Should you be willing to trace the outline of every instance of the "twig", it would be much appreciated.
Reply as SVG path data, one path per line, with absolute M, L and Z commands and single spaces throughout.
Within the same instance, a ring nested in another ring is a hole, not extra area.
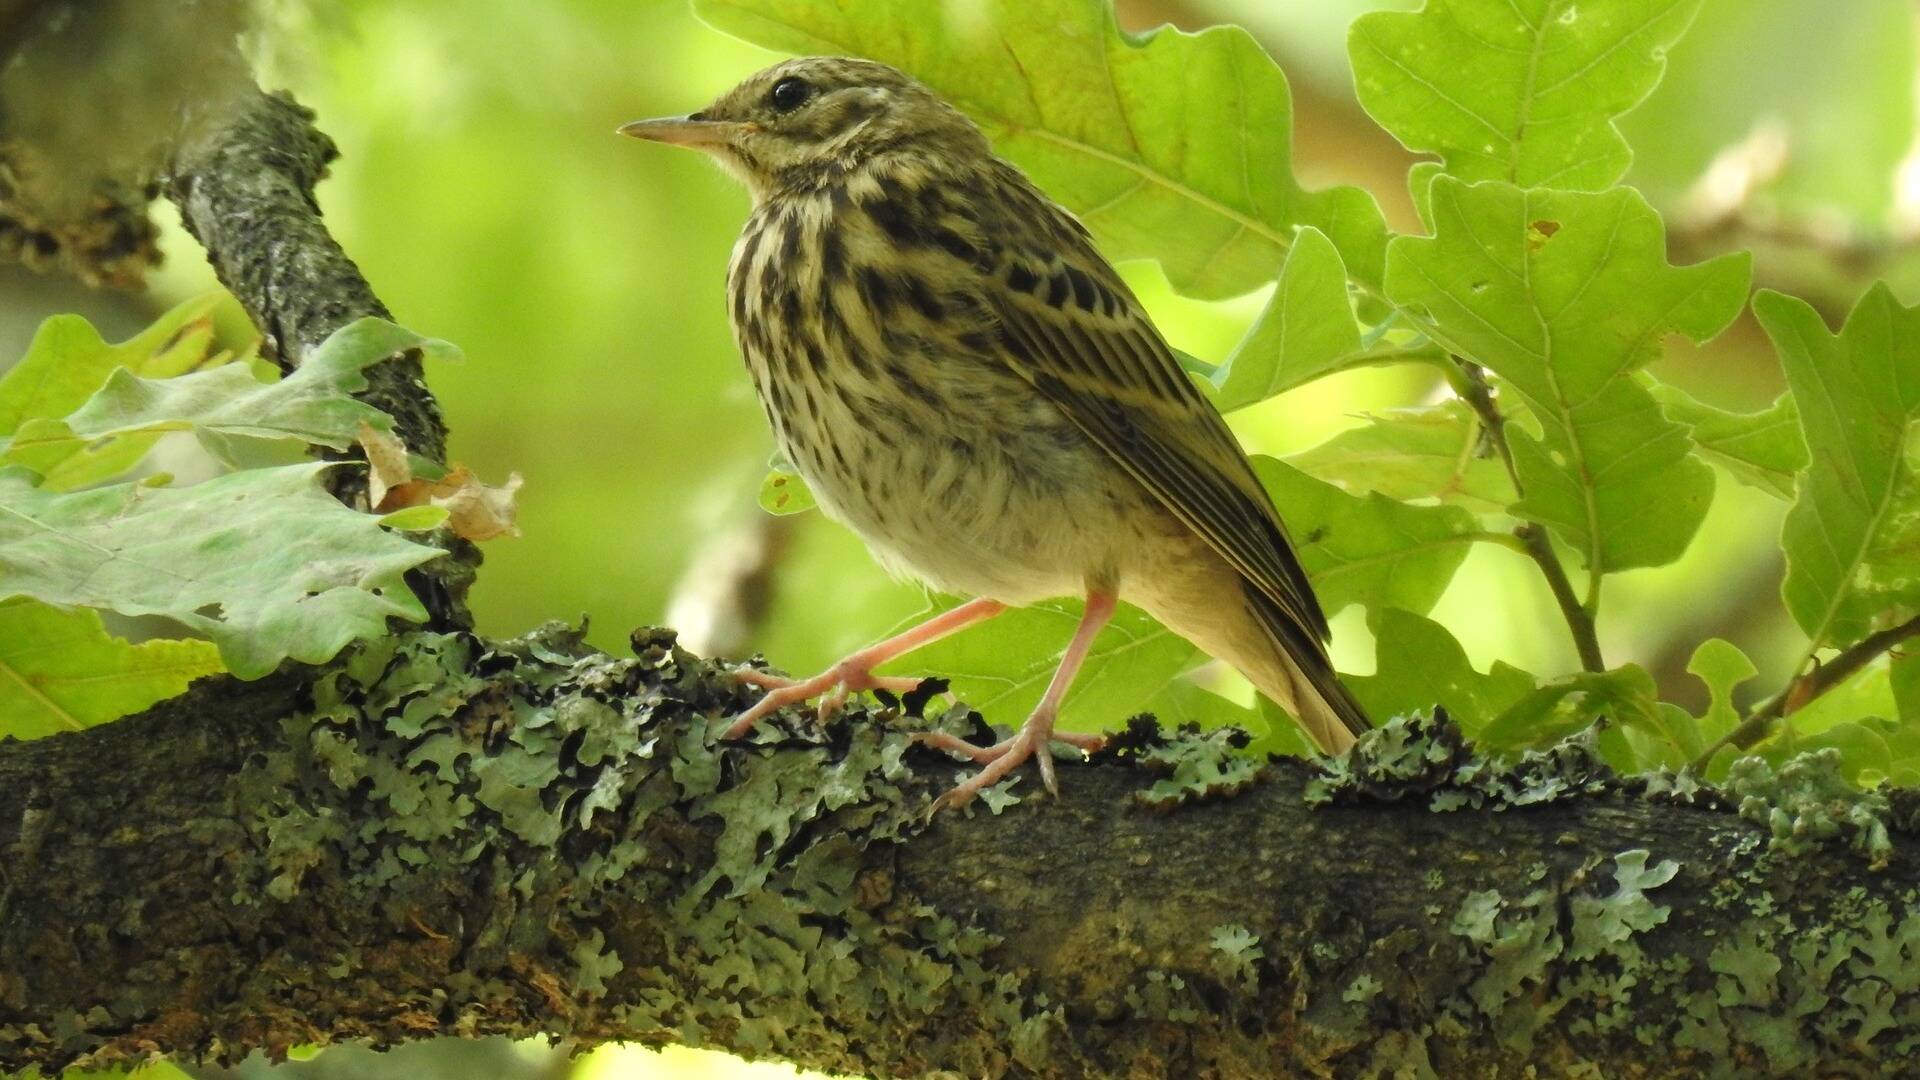
M 1905 641 L 1920 636 L 1920 615 L 1900 624 L 1871 634 L 1840 652 L 1829 661 L 1793 678 L 1780 691 L 1761 703 L 1739 724 L 1711 746 L 1689 765 L 1690 772 L 1704 772 L 1717 752 L 1730 747 L 1740 750 L 1749 749 L 1765 738 L 1775 723 L 1847 679 L 1873 660 Z
M 1513 530 L 1521 548 L 1538 566 L 1567 623 L 1583 668 L 1590 672 L 1603 672 L 1607 669 L 1598 641 L 1593 615 L 1593 599 L 1583 604 L 1577 595 L 1544 530 L 1534 523 L 1522 523 Z M 1479 365 L 1455 356 L 1459 376 L 1455 388 L 1476 414 L 1509 474 L 1517 497 L 1523 493 L 1523 487 L 1506 435 L 1504 418 L 1494 400 L 1492 389 Z M 1594 575 L 1592 591 L 1597 587 L 1598 576 Z

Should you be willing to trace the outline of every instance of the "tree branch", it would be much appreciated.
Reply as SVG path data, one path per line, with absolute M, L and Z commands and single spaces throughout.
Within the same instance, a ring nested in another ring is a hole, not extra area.
M 216 1063 L 305 1043 L 497 1034 L 705 1045 L 834 1071 L 882 1076 L 1345 1075 L 1429 1068 L 1443 1075 L 1526 1076 L 1547 1061 L 1562 1075 L 1797 1075 L 1920 1067 L 1909 1038 L 1920 992 L 1902 948 L 1920 929 L 1903 900 L 1920 880 L 1920 861 L 1901 845 L 1877 874 L 1844 845 L 1767 855 L 1766 833 L 1726 810 L 1634 794 L 1577 752 L 1505 772 L 1465 753 L 1455 738 L 1398 729 L 1315 810 L 1310 767 L 1282 761 L 1231 796 L 1156 814 L 1140 803 L 1156 741 L 1138 729 L 1094 764 L 1062 769 L 1063 800 L 1035 796 L 1002 812 L 925 819 L 958 767 L 912 744 L 913 717 L 862 708 L 825 732 L 795 731 L 761 745 L 708 746 L 713 718 L 738 711 L 746 694 L 722 670 L 643 633 L 631 661 L 593 654 L 562 629 L 513 643 L 423 632 L 382 641 L 306 677 L 208 682 L 145 715 L 73 735 L 0 746 L 0 1070 L 134 1061 L 151 1054 Z M 1207 742 L 1190 737 L 1158 752 L 1206 759 Z
M 1829 661 L 1793 678 L 1786 687 L 1760 704 L 1738 725 L 1700 755 L 1688 768 L 1696 772 L 1703 772 L 1719 752 L 1729 747 L 1745 751 L 1763 740 L 1780 720 L 1843 682 L 1869 663 L 1906 641 L 1920 636 L 1920 615 L 1903 623 L 1873 633 L 1838 653 Z
M 1524 523 L 1513 531 L 1522 549 L 1538 566 L 1567 624 L 1583 669 L 1597 673 L 1607 670 L 1599 644 L 1591 605 L 1578 597 L 1544 530 L 1531 523 Z M 1494 399 L 1493 391 L 1479 365 L 1456 357 L 1454 369 L 1458 376 L 1455 382 L 1456 389 L 1478 416 L 1489 440 L 1500 456 L 1518 497 L 1524 490 L 1506 435 L 1505 419 Z M 1598 578 L 1595 574 L 1589 591 L 1597 589 Z
M 392 317 L 322 222 L 312 191 L 337 153 L 332 141 L 311 125 L 312 114 L 284 94 L 268 95 L 251 90 L 236 103 L 224 100 L 205 104 L 174 158 L 167 188 L 189 232 L 201 242 L 220 280 L 242 303 L 283 367 L 291 368 L 335 331 L 362 316 Z M 412 452 L 444 465 L 447 433 L 436 402 L 425 384 L 419 355 L 409 352 L 367 369 L 368 387 L 359 398 L 395 418 L 395 432 Z M 464 599 L 481 556 L 472 544 L 443 532 L 436 541 L 450 553 L 408 576 L 430 614 L 431 625 L 444 629 L 472 625 Z M 334 470 L 331 483 L 346 502 L 364 501 L 364 471 Z

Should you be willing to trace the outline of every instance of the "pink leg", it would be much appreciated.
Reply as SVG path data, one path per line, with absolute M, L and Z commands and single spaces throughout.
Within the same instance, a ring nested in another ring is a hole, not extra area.
M 1114 612 L 1116 597 L 1112 592 L 1095 591 L 1088 594 L 1084 615 L 1040 703 L 1014 736 L 984 749 L 944 733 L 920 736 L 924 743 L 958 753 L 985 764 L 985 768 L 944 795 L 934 807 L 960 806 L 1000 780 L 1024 761 L 1037 757 L 1043 780 L 1049 792 L 1058 795 L 1050 746 L 1052 741 L 1063 741 L 1087 751 L 1097 749 L 1105 742 L 1100 736 L 1054 735 L 1053 725 L 1063 701 L 1094 640 Z
M 768 689 L 767 693 L 728 727 L 723 737 L 731 739 L 745 736 L 756 724 L 783 706 L 825 695 L 818 714 L 823 721 L 831 717 L 849 693 L 878 688 L 896 692 L 911 691 L 922 680 L 911 678 L 874 676 L 871 669 L 909 652 L 1004 612 L 1005 604 L 982 598 L 965 603 L 883 641 L 854 652 L 813 678 L 796 680 L 751 669 L 739 669 L 733 673 L 741 681 Z

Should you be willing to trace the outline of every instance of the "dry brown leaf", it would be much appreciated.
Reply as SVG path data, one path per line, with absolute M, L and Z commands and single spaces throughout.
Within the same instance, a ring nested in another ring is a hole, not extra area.
M 356 437 L 370 465 L 368 492 L 371 508 L 383 514 L 411 506 L 429 504 L 448 510 L 447 526 L 463 538 L 477 541 L 518 534 L 516 494 L 524 480 L 517 472 L 511 474 L 505 484 L 493 487 L 482 482 L 466 467 L 457 465 L 442 478 L 433 481 L 417 480 L 412 477 L 406 448 L 398 438 L 361 423 Z
M 357 439 L 370 467 L 368 490 L 369 503 L 374 510 L 381 512 L 416 504 L 408 501 L 397 501 L 387 506 L 388 495 L 396 489 L 408 484 L 412 479 L 406 448 L 399 438 L 389 433 L 378 431 L 363 421 L 358 428 Z

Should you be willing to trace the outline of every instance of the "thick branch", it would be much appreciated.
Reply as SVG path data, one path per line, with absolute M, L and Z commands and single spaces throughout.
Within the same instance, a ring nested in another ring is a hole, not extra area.
M 1579 753 L 1503 773 L 1442 741 L 1375 739 L 1376 759 L 1341 788 L 1356 803 L 1310 807 L 1308 768 L 1283 762 L 1233 796 L 1154 813 L 1135 798 L 1156 776 L 1130 761 L 1153 743 L 1137 731 L 1122 754 L 1062 771 L 1063 800 L 1029 799 L 1002 812 L 924 819 L 957 767 L 911 743 L 914 718 L 861 709 L 825 733 L 714 750 L 706 731 L 746 693 L 712 666 L 643 637 L 640 660 L 611 660 L 554 631 L 498 647 L 462 634 L 390 638 L 307 679 L 209 683 L 142 716 L 78 734 L 0 747 L 0 1069 L 130 1060 L 152 1052 L 214 1062 L 302 1043 L 499 1034 L 695 1043 L 847 1073 L 899 1076 L 1795 1075 L 1913 1070 L 1920 916 L 1908 913 L 1920 861 L 1898 844 L 1879 873 L 1843 844 L 1768 855 L 1766 834 L 1729 811 L 1626 792 Z M 1209 747 L 1190 738 L 1162 748 L 1205 776 Z
M 312 191 L 337 153 L 333 142 L 311 125 L 312 114 L 285 96 L 247 92 L 240 101 L 209 104 L 175 154 L 169 188 L 188 230 L 201 242 L 219 278 L 246 308 L 273 354 L 289 368 L 336 330 L 361 317 L 392 317 L 322 222 Z M 446 462 L 446 431 L 437 404 L 425 384 L 419 355 L 408 352 L 367 370 L 369 385 L 358 397 L 394 418 L 395 432 L 410 450 L 435 462 Z M 450 554 L 410 576 L 437 628 L 471 626 L 464 599 L 480 554 L 471 544 L 446 534 L 441 541 Z M 364 475 L 356 470 L 336 470 L 338 495 L 352 502 L 363 493 Z

